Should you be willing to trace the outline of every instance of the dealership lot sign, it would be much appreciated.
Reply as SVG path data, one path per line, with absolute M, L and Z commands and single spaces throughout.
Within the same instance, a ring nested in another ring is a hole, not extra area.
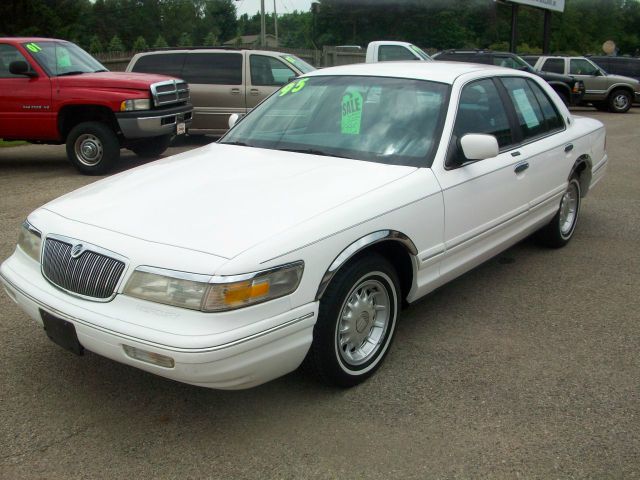
M 511 0 L 511 2 L 516 3 L 523 4 L 540 8 L 563 12 L 565 7 L 565 0 Z

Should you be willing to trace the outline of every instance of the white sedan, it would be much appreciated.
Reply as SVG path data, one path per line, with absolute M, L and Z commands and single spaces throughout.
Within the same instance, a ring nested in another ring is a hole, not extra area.
M 15 253 L 0 266 L 1 279 L 9 296 L 60 345 L 79 354 L 86 350 L 177 381 L 219 389 L 248 388 L 293 371 L 304 362 L 330 385 L 353 386 L 370 376 L 381 364 L 391 345 L 402 304 L 414 301 L 534 232 L 542 243 L 556 248 L 565 245 L 574 235 L 582 198 L 602 178 L 607 161 L 604 125 L 593 119 L 573 117 L 552 89 L 538 77 L 510 69 L 448 62 L 429 63 L 412 62 L 355 65 L 319 70 L 292 81 L 235 125 L 218 143 L 149 164 L 103 180 L 56 199 L 33 212 L 24 223 Z

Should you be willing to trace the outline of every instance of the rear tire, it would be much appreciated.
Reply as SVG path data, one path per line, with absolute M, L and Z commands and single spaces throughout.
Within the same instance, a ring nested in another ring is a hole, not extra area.
M 99 122 L 84 122 L 75 126 L 68 135 L 66 142 L 66 149 L 68 158 L 78 171 L 87 175 L 101 175 L 106 173 L 111 170 L 119 158 L 120 152 L 120 145 L 117 137 L 110 127 L 103 123 Z
M 560 248 L 565 246 L 571 240 L 577 224 L 580 208 L 581 201 L 580 192 L 580 184 L 577 176 L 572 176 L 564 193 L 560 203 L 559 209 L 550 222 L 536 233 L 536 240 L 543 245 L 553 248 Z
M 349 387 L 359 384 L 371 376 L 380 366 L 388 350 L 394 336 L 400 301 L 400 293 L 398 277 L 394 268 L 385 258 L 377 254 L 370 254 L 343 267 L 336 275 L 327 288 L 320 303 L 318 320 L 314 328 L 312 345 L 305 360 L 305 367 L 331 386 Z
M 632 102 L 632 97 L 630 93 L 626 90 L 621 89 L 617 89 L 612 92 L 608 98 L 608 102 L 609 110 L 614 113 L 625 113 L 631 108 Z
M 173 138 L 173 135 L 163 135 L 163 136 L 148 138 L 137 141 L 128 148 L 136 154 L 136 155 L 142 158 L 154 158 L 159 156 L 167 150 Z

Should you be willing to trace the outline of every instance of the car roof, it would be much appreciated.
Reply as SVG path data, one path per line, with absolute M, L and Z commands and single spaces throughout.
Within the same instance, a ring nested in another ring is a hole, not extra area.
M 404 78 L 433 81 L 450 84 L 454 83 L 456 79 L 462 75 L 476 72 L 481 73 L 505 74 L 529 76 L 516 70 L 481 64 L 441 61 L 436 62 L 418 61 L 393 61 L 389 62 L 367 63 L 354 64 L 320 69 L 309 73 L 304 76 L 348 75 L 361 76 L 374 76 Z
M 0 41 L 8 42 L 21 43 L 49 41 L 68 42 L 67 40 L 57 39 L 58 38 L 36 37 L 0 37 Z
M 225 52 L 236 53 L 249 52 L 259 54 L 276 56 L 277 55 L 289 55 L 296 56 L 296 54 L 270 50 L 262 50 L 246 49 L 231 47 L 166 47 L 138 53 L 137 56 L 156 55 L 178 53 L 198 53 Z

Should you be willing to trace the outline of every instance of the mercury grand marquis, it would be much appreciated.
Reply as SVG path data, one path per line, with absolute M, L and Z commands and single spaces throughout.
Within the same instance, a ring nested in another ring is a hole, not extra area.
M 57 344 L 79 354 L 86 350 L 155 374 L 191 384 L 220 389 L 240 389 L 257 385 L 297 369 L 302 364 L 330 384 L 347 387 L 360 383 L 379 368 L 392 343 L 400 309 L 531 234 L 547 247 L 563 247 L 574 236 L 582 199 L 603 176 L 607 161 L 604 126 L 596 120 L 572 116 L 554 91 L 539 77 L 510 69 L 457 63 L 391 63 L 343 66 L 315 71 L 293 80 L 240 120 L 231 118 L 232 129 L 217 143 L 161 160 L 101 180 L 52 201 L 31 213 L 23 224 L 15 252 L 1 266 L 0 273 L 6 292 Z

